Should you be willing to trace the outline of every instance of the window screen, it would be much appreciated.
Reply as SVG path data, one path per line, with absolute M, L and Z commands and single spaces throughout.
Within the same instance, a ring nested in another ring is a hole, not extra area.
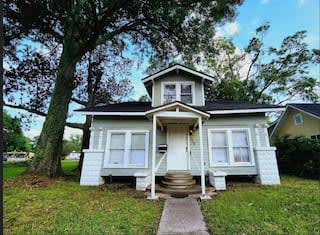
M 164 103 L 169 103 L 177 99 L 176 95 L 177 97 L 176 86 L 175 84 L 166 84 L 164 87 Z
M 185 103 L 190 104 L 192 103 L 192 85 L 183 85 L 182 83 L 181 88 L 181 101 Z
M 109 163 L 111 164 L 122 165 L 124 161 L 125 143 L 125 134 L 123 133 L 113 133 L 112 135 L 111 133 L 110 150 L 110 154 Z
M 145 154 L 146 149 L 145 142 L 146 144 L 145 137 L 146 133 L 133 133 L 131 136 L 131 148 L 129 162 L 130 165 L 142 165 L 142 167 L 145 163 L 145 158 L 146 152 Z
M 247 132 L 245 131 L 232 131 L 232 137 L 233 151 L 234 161 L 237 162 L 248 162 L 250 161 L 249 156 L 249 148 Z
M 220 131 L 222 132 L 212 132 L 211 135 L 212 157 L 211 155 L 213 162 L 218 163 L 226 163 L 228 160 L 228 152 L 227 139 L 226 132 Z

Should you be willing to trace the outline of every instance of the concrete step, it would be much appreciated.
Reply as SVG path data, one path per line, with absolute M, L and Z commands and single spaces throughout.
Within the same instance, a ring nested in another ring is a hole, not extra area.
M 161 182 L 163 187 L 165 188 L 174 189 L 189 189 L 193 186 L 195 185 L 196 181 L 191 178 L 193 178 L 190 172 L 186 171 L 168 171 Z
M 195 184 L 195 180 L 187 180 L 189 181 L 181 180 L 176 180 L 168 181 L 162 180 L 161 182 L 163 183 L 161 184 L 173 186 L 175 185 L 178 186 L 189 185 L 193 185 Z

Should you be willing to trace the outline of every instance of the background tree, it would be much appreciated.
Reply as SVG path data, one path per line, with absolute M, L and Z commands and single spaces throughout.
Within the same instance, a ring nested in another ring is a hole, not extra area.
M 33 173 L 54 177 L 62 174 L 61 163 L 62 139 L 68 111 L 69 104 L 75 84 L 74 73 L 77 63 L 86 53 L 91 51 L 99 45 L 108 43 L 112 46 L 126 45 L 127 42 L 140 46 L 142 53 L 146 52 L 145 48 L 151 48 L 160 56 L 164 56 L 174 49 L 180 50 L 182 47 L 195 49 L 211 35 L 212 25 L 226 18 L 232 18 L 235 14 L 235 6 L 241 3 L 241 0 L 205 1 L 118 1 L 67 1 L 63 0 L 49 1 L 10 1 L 4 0 L 5 45 L 9 48 L 21 40 L 27 39 L 43 43 L 56 42 L 63 46 L 59 60 L 54 87 L 46 117 L 37 147 L 36 155 L 29 170 Z
M 3 112 L 3 138 L 4 144 L 3 142 L 4 150 L 5 152 L 18 151 L 31 152 L 32 150 L 32 145 L 30 139 L 25 136 L 24 136 L 19 119 L 17 118 L 13 118 L 8 114 L 5 112 Z
M 75 136 L 71 136 L 71 138 L 67 140 L 63 140 L 63 147 L 62 156 L 64 157 L 70 154 L 70 153 L 74 151 L 76 152 L 80 152 L 81 150 L 82 140 L 82 136 L 80 135 L 73 135 Z
M 269 28 L 269 24 L 264 24 L 256 29 L 256 35 L 249 41 L 248 46 L 241 50 L 236 48 L 232 41 L 220 36 L 215 36 L 200 53 L 191 55 L 180 54 L 173 57 L 166 61 L 154 60 L 149 69 L 153 70 L 177 61 L 181 62 L 181 58 L 188 61 L 185 63 L 202 70 L 215 77 L 216 81 L 209 86 L 206 92 L 207 100 L 224 99 L 244 100 L 254 102 L 278 103 L 279 104 L 294 98 L 299 98 L 315 102 L 319 100 L 320 95 L 319 84 L 319 79 L 309 76 L 310 67 L 319 63 L 320 53 L 318 49 L 309 49 L 307 44 L 303 41 L 306 37 L 306 31 L 299 31 L 284 38 L 281 44 L 278 48 L 272 47 L 265 49 L 263 39 Z

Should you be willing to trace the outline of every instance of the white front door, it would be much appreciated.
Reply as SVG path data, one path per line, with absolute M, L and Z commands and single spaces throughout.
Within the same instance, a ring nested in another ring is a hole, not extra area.
M 167 128 L 167 143 L 168 147 L 167 158 L 167 170 L 187 170 L 188 163 L 187 162 L 187 140 L 188 128 L 187 126 L 169 125 Z

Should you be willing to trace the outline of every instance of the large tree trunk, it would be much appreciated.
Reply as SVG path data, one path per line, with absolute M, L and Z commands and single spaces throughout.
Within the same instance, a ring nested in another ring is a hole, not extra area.
M 64 46 L 60 60 L 55 87 L 53 93 L 48 111 L 40 136 L 37 146 L 36 154 L 28 170 L 31 174 L 43 175 L 49 177 L 57 177 L 63 175 L 63 172 L 61 166 L 61 158 L 63 137 L 68 111 L 68 107 L 74 86 L 74 74 L 76 62 L 76 57 L 73 50 L 75 42 L 69 41 Z
M 91 121 L 91 116 L 86 116 L 86 120 L 83 127 L 83 135 L 82 140 L 81 153 L 78 165 L 77 170 L 81 173 L 83 163 L 84 155 L 83 149 L 84 150 L 89 148 L 90 131 Z

